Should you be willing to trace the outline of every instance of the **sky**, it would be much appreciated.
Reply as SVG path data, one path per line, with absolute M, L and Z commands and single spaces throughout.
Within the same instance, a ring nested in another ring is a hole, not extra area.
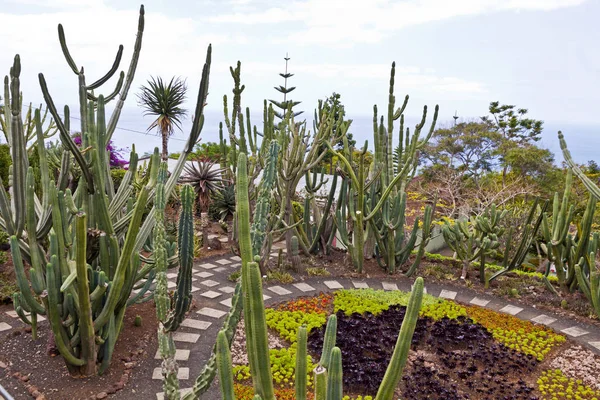
M 118 146 L 129 147 L 133 143 L 140 154 L 161 144 L 157 136 L 144 133 L 152 121 L 137 105 L 136 94 L 150 76 L 181 77 L 188 82 L 188 110 L 193 111 L 207 46 L 212 42 L 213 50 L 209 95 L 202 141 L 216 141 L 223 111 L 223 95 L 230 95 L 233 83 L 228 67 L 242 62 L 242 106 L 252 109 L 253 123 L 261 127 L 263 99 L 281 100 L 281 94 L 272 87 L 283 84 L 284 56 L 289 55 L 290 86 L 296 87 L 290 98 L 303 102 L 298 107 L 309 120 L 318 101 L 337 91 L 345 107 L 347 116 L 354 120 L 351 131 L 360 142 L 370 139 L 373 104 L 386 109 L 391 62 L 396 61 L 396 98 L 411 97 L 406 113 L 408 123 L 414 125 L 421 116 L 423 105 L 440 106 L 438 126 L 451 125 L 455 114 L 462 120 L 472 120 L 486 114 L 491 100 L 528 109 L 530 117 L 546 121 L 541 145 L 559 153 L 556 131 L 562 128 L 576 161 L 599 160 L 595 150 L 600 143 L 600 123 L 597 116 L 598 96 L 600 89 L 600 31 L 597 27 L 600 0 L 308 0 L 296 1 L 246 0 L 148 0 L 145 4 L 146 26 L 138 69 L 114 138 Z M 25 103 L 43 104 L 37 73 L 43 73 L 57 107 L 70 104 L 72 116 L 77 116 L 77 79 L 64 60 L 58 40 L 57 25 L 62 22 L 71 54 L 79 67 L 84 67 L 88 83 L 95 80 L 110 68 L 120 43 L 125 48 L 120 70 L 128 68 L 137 29 L 139 3 L 125 0 L 0 0 L 0 72 L 7 75 L 15 54 L 20 54 L 22 66 L 21 83 Z M 188 117 L 181 132 L 176 132 L 169 145 L 170 151 L 180 151 L 191 125 Z M 107 94 L 113 90 L 116 76 L 97 92 Z

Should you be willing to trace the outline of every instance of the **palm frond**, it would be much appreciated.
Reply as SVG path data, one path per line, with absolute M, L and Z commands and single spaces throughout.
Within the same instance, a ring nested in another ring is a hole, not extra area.
M 187 112 L 182 106 L 185 101 L 187 89 L 186 81 L 174 76 L 167 85 L 161 77 L 152 77 L 148 80 L 147 85 L 142 86 L 138 95 L 138 103 L 144 111 L 144 116 L 156 116 L 156 120 L 148 127 L 148 132 L 157 128 L 160 134 L 166 134 L 170 135 L 174 132 L 174 128 L 181 129 L 182 120 L 186 117 Z

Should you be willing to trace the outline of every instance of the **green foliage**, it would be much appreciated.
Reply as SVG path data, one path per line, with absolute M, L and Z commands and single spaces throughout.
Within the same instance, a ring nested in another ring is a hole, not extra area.
M 293 277 L 290 273 L 282 271 L 272 271 L 267 274 L 267 280 L 269 281 L 273 281 L 278 282 L 284 284 L 288 284 L 294 282 L 294 278 Z
M 5 251 L 0 251 L 0 265 L 1 265 L 5 264 L 8 260 L 8 253 Z
M 10 154 L 10 147 L 6 144 L 0 144 L 0 178 L 5 188 L 7 188 L 9 183 L 9 177 L 10 167 L 12 164 L 12 160 Z
M 116 192 L 118 189 L 127 171 L 125 169 L 119 168 L 112 168 L 110 172 L 110 175 L 113 181 L 113 185 Z
M 185 81 L 174 77 L 167 83 L 160 77 L 156 78 L 152 77 L 141 87 L 138 96 L 138 102 L 144 111 L 144 115 L 148 115 L 156 118 L 150 125 L 147 130 L 157 129 L 162 139 L 162 161 L 168 158 L 168 137 L 173 134 L 175 128 L 181 129 L 181 123 L 187 112 L 183 106 L 185 100 L 187 89 Z
M 595 400 L 600 399 L 600 390 L 596 390 L 584 384 L 582 381 L 567 377 L 562 371 L 558 369 L 543 371 L 541 376 L 537 381 L 538 389 L 544 398 L 555 400 L 571 399 L 576 400 L 581 400 L 588 399 Z
M 9 236 L 5 231 L 0 229 L 0 246 L 3 246 L 8 244 L 9 242 Z
M 455 319 L 459 317 L 466 317 L 467 313 L 466 309 L 460 305 L 452 301 L 448 301 L 441 299 L 438 302 L 426 305 L 421 308 L 420 315 L 421 316 L 430 318 L 436 321 L 444 318 Z
M 189 184 L 194 188 L 197 198 L 200 211 L 207 210 L 211 197 L 220 190 L 223 189 L 223 185 L 224 181 L 222 175 L 222 170 L 214 168 L 215 164 L 210 162 L 197 161 L 185 166 L 184 174 L 180 179 L 180 183 L 185 184 Z
M 367 312 L 377 315 L 386 310 L 391 306 L 396 305 L 406 306 L 410 297 L 410 293 L 399 291 L 386 291 L 370 289 L 346 289 L 337 291 L 335 295 L 334 304 L 334 312 L 343 311 L 347 316 L 356 313 L 363 314 Z M 422 301 L 423 307 L 440 302 L 436 297 L 425 294 Z
M 140 315 L 136 315 L 136 316 L 134 320 L 134 325 L 137 327 L 141 327 L 142 325 L 142 317 Z
M 326 321 L 326 316 L 319 313 L 306 313 L 298 311 L 279 311 L 271 309 L 266 309 L 265 314 L 268 327 L 277 331 L 281 337 L 292 343 L 296 343 L 299 326 L 305 325 L 308 333 L 314 328 L 322 327 Z
M 328 270 L 322 267 L 310 267 L 305 269 L 308 276 L 330 276 L 331 274 Z
M 208 214 L 211 220 L 216 221 L 224 221 L 229 216 L 234 214 L 236 205 L 235 200 L 235 185 L 227 185 L 215 191 L 210 198 L 211 200 L 208 209 Z

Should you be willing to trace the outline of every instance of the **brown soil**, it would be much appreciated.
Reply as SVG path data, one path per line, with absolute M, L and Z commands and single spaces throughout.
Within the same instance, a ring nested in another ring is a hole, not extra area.
M 49 333 L 49 327 L 46 320 L 40 325 L 37 340 L 32 340 L 29 327 L 13 329 L 0 343 L 0 382 L 17 400 L 33 398 L 55 400 L 102 399 L 126 387 L 133 371 L 147 360 L 153 358 L 154 354 L 149 354 L 148 350 L 156 347 L 156 331 L 157 321 L 154 307 L 152 302 L 130 306 L 127 310 L 124 322 L 124 329 L 117 342 L 109 370 L 103 375 L 83 379 L 70 376 L 61 356 L 51 357 L 47 355 L 47 345 Z M 136 327 L 133 322 L 137 314 L 142 317 L 142 326 Z

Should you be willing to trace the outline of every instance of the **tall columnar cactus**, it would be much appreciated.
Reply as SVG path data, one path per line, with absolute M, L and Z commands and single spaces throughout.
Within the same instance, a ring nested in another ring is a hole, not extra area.
M 559 281 L 564 287 L 573 287 L 573 273 L 576 277 L 576 280 L 580 288 L 589 300 L 596 314 L 600 317 L 600 271 L 596 262 L 596 256 L 599 244 L 599 234 L 595 231 L 592 235 L 592 223 L 596 204 L 600 197 L 600 189 L 592 180 L 588 178 L 574 161 L 568 149 L 563 135 L 559 131 L 558 136 L 564 157 L 570 169 L 567 178 L 567 185 L 560 214 L 553 219 L 553 231 L 555 231 L 554 226 L 566 225 L 564 231 L 552 236 L 552 241 L 548 242 L 547 255 L 554 254 L 554 260 Z M 566 206 L 567 192 L 570 188 L 571 171 L 581 180 L 590 193 L 590 197 L 583 218 L 577 226 L 577 232 L 575 236 L 568 234 L 568 228 L 571 212 L 562 212 Z M 546 237 L 550 236 L 548 221 L 544 220 L 543 228 Z M 554 211 L 556 211 L 557 196 L 556 195 Z M 559 261 L 557 255 L 562 255 L 563 259 Z M 559 266 L 562 270 L 559 278 Z M 562 247 L 558 246 L 564 243 Z M 561 277 L 564 281 L 560 281 Z
M 32 316 L 23 320 L 33 325 L 32 331 L 35 335 L 36 316 L 47 314 L 60 352 L 73 375 L 89 375 L 106 370 L 110 364 L 115 344 L 122 329 L 126 307 L 136 301 L 146 301 L 152 297 L 131 296 L 133 288 L 142 285 L 141 293 L 148 292 L 155 274 L 155 257 L 142 257 L 139 252 L 151 232 L 155 210 L 142 222 L 148 206 L 152 204 L 159 166 L 157 153 L 151 157 L 146 181 L 134 193 L 133 179 L 137 174 L 137 154 L 132 151 L 128 170 L 116 192 L 111 178 L 106 147 L 116 129 L 118 120 L 136 71 L 144 30 L 144 8 L 140 7 L 138 31 L 128 71 L 121 73 L 114 89 L 107 95 L 97 94 L 118 69 L 123 49 L 121 45 L 110 70 L 96 81 L 88 84 L 84 70 L 74 60 L 67 45 L 64 29 L 59 24 L 58 33 L 63 54 L 71 70 L 77 75 L 82 145 L 78 147 L 71 136 L 70 109 L 66 107 L 60 116 L 43 73 L 38 77 L 48 111 L 56 123 L 63 150 L 59 177 L 52 177 L 48 167 L 50 151 L 46 149 L 42 114 L 36 110 L 34 120 L 41 174 L 41 198 L 35 193 L 32 172 L 28 165 L 26 142 L 28 138 L 23 126 L 20 99 L 20 57 L 16 56 L 10 73 L 9 96 L 6 101 L 11 107 L 5 107 L 5 120 L 11 141 L 11 155 L 13 159 L 13 175 L 10 200 L 4 188 L 0 188 L 0 226 L 10 234 L 20 293 L 14 295 L 17 313 L 24 318 L 27 311 Z M 180 174 L 186 159 L 197 141 L 203 124 L 203 111 L 206 100 L 211 57 L 209 47 L 201 81 L 193 126 L 183 155 L 165 185 L 165 198 L 171 192 Z M 68 188 L 73 160 L 81 170 L 81 177 L 73 194 Z M 114 100 L 112 115 L 107 119 L 106 104 Z M 24 261 L 31 265 L 29 280 L 24 272 Z M 144 283 L 139 282 L 145 277 L 149 279 Z
M 295 388 L 296 400 L 306 400 L 307 396 L 307 329 L 304 325 L 298 328 L 296 357 L 295 380 Z
M 416 172 L 418 152 L 433 135 L 439 108 L 436 106 L 431 126 L 425 137 L 421 138 L 421 132 L 425 125 L 428 107 L 424 107 L 423 115 L 412 136 L 407 128 L 404 132 L 404 119 L 403 114 L 408 102 L 407 95 L 402 106 L 396 109 L 396 100 L 394 92 L 395 63 L 392 63 L 388 101 L 387 123 L 384 123 L 384 117 L 378 118 L 377 107 L 374 107 L 373 127 L 375 143 L 374 167 L 369 170 L 365 160 L 368 143 L 363 146 L 356 169 L 352 164 L 353 156 L 346 139 L 343 152 L 337 151 L 330 146 L 330 151 L 339 158 L 348 177 L 350 191 L 347 201 L 348 214 L 353 222 L 352 238 L 345 229 L 345 212 L 339 212 L 335 220 L 343 243 L 348 249 L 357 271 L 362 272 L 366 244 L 375 240 L 378 258 L 383 259 L 383 265 L 391 274 L 407 260 L 416 243 L 419 222 L 415 221 L 411 235 L 407 237 L 405 229 L 406 186 Z M 394 163 L 394 145 L 393 138 L 394 124 L 395 120 L 400 120 L 399 138 L 397 147 L 398 161 Z M 429 225 L 423 232 L 431 231 Z

